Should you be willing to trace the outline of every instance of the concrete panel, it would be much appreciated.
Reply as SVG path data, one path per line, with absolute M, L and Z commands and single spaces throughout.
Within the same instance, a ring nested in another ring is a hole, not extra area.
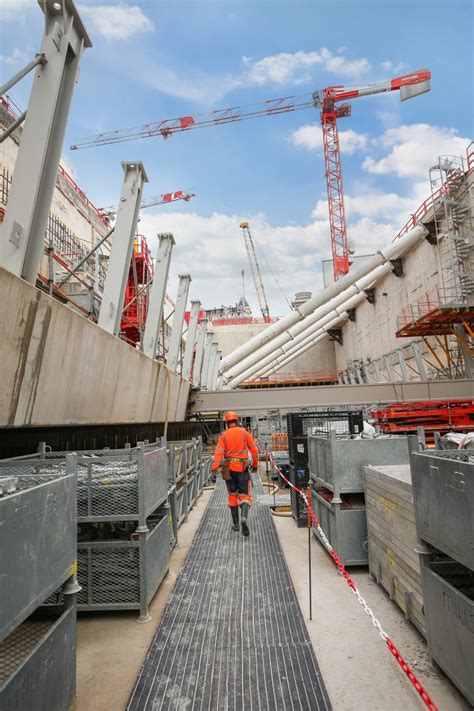
M 0 391 L 0 426 L 40 426 L 74 424 L 97 424 L 119 422 L 147 422 L 180 421 L 185 418 L 189 384 L 176 375 L 169 372 L 165 365 L 151 359 L 24 281 L 5 271 L 0 269 L 0 331 L 3 335 L 0 345 L 1 378 Z

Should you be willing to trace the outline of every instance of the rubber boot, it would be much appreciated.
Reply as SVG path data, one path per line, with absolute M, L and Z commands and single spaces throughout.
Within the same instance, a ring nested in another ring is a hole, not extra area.
M 235 531 L 239 531 L 239 510 L 238 506 L 237 506 L 229 508 L 231 512 L 233 523 L 233 530 Z
M 249 507 L 249 503 L 242 503 L 240 507 L 241 511 L 241 522 L 242 534 L 247 537 L 250 533 L 247 521 L 248 517 Z

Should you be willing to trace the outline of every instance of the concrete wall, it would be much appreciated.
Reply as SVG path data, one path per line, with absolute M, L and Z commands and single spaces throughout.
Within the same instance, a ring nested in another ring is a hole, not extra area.
M 0 268 L 0 331 L 2 335 L 0 346 L 1 379 L 0 384 L 0 426 L 42 426 L 177 421 L 184 421 L 190 385 L 170 372 L 163 364 L 152 360 L 24 281 Z
M 311 371 L 331 370 L 336 368 L 334 342 L 327 340 L 318 344 L 296 359 L 282 370 L 282 372 L 294 374 Z M 219 343 L 219 347 L 223 352 L 224 357 L 254 336 L 261 332 L 267 328 L 267 324 L 261 323 L 253 324 L 217 326 L 212 327 L 215 335 L 215 340 Z

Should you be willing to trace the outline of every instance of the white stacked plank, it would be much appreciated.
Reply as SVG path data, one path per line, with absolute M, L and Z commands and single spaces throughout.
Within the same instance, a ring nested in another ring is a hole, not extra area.
M 417 543 L 417 537 L 410 468 L 409 465 L 393 465 L 389 466 L 365 466 L 365 491 L 368 533 L 369 571 L 422 634 L 426 636 L 425 618 L 423 612 L 423 595 L 419 557 L 415 550 Z

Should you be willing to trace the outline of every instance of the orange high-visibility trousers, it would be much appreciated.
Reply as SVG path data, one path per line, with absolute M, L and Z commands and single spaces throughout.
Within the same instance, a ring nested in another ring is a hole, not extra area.
M 247 503 L 250 505 L 252 502 L 252 497 L 250 492 L 251 482 L 250 476 L 247 469 L 242 472 L 232 471 L 230 473 L 231 479 L 226 481 L 228 492 L 228 506 L 232 508 L 238 506 L 243 503 Z

